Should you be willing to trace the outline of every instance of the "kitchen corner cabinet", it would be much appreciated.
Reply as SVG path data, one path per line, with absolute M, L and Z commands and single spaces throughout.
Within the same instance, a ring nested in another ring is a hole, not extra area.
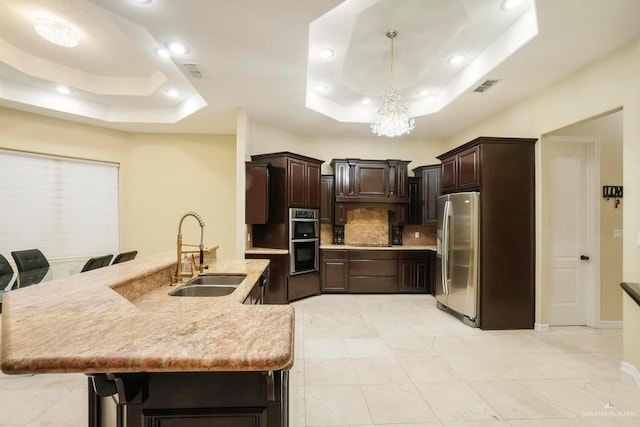
M 430 256 L 429 251 L 401 251 L 399 254 L 398 266 L 399 282 L 399 292 L 408 293 L 425 293 L 430 291 L 431 285 L 431 281 Z
M 320 182 L 320 222 L 322 223 L 333 224 L 334 218 L 335 195 L 334 192 L 334 175 L 321 175 Z
M 349 291 L 349 263 L 347 250 L 321 250 L 321 289 L 323 293 L 344 293 Z
M 322 160 L 315 159 L 289 152 L 278 152 L 274 153 L 255 155 L 251 156 L 252 163 L 265 163 L 271 165 L 272 176 L 270 180 L 270 204 L 277 203 L 276 209 L 286 209 L 292 207 L 320 209 L 320 171 Z M 277 193 L 284 194 L 284 200 L 275 200 Z M 276 168 L 279 173 L 274 174 Z
M 410 224 L 420 224 L 424 225 L 437 223 L 437 199 L 441 194 L 441 165 L 428 165 L 418 167 L 413 169 L 414 177 L 410 178 L 409 188 L 410 194 Z M 420 184 L 413 184 L 416 188 L 412 188 L 412 182 Z
M 266 224 L 269 220 L 269 164 L 262 163 L 246 162 L 245 165 L 246 177 L 245 210 L 245 224 Z
M 534 328 L 535 310 L 535 139 L 516 138 L 479 137 L 438 157 L 442 162 L 442 189 L 444 193 L 467 191 L 478 191 L 480 195 L 479 214 L 479 294 L 478 321 L 480 329 L 530 329 Z
M 268 277 L 269 281 L 268 286 L 264 289 L 263 304 L 287 304 L 287 270 L 289 258 L 289 254 L 245 254 L 245 259 L 268 259 L 270 262 L 268 270 Z
M 407 161 L 397 160 L 392 159 L 388 160 L 335 159 L 334 159 L 331 163 L 334 171 L 335 181 L 335 195 L 336 203 L 352 202 L 395 203 L 409 203 L 408 190 Z

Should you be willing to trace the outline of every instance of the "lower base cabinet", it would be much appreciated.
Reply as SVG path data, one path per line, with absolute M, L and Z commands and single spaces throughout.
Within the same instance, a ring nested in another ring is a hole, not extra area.
M 120 403 L 117 408 L 122 414 L 118 419 L 117 426 L 139 427 L 288 427 L 289 380 L 288 371 L 276 371 L 274 372 L 205 372 L 108 374 L 113 379 L 107 380 L 105 374 L 96 374 L 94 379 L 107 386 L 111 380 Z M 103 425 L 90 423 L 90 427 L 97 427 Z
M 354 250 L 349 252 L 349 288 L 351 293 L 396 293 L 398 290 L 398 255 L 397 251 L 372 250 Z
M 435 293 L 435 264 L 436 258 L 435 251 L 429 250 L 354 250 L 322 249 L 321 254 L 321 288 L 323 293 Z
M 402 251 L 399 255 L 399 292 L 408 293 L 414 292 L 419 293 L 430 292 L 430 283 L 432 278 L 429 260 L 429 253 L 433 251 Z
M 287 304 L 287 270 L 289 258 L 289 254 L 245 254 L 245 259 L 266 259 L 270 260 L 269 271 L 269 285 L 265 292 L 263 300 L 263 304 Z
M 335 292 L 336 293 L 344 293 L 349 292 L 349 270 L 348 251 L 344 250 L 323 250 L 321 256 L 321 289 L 323 293 Z

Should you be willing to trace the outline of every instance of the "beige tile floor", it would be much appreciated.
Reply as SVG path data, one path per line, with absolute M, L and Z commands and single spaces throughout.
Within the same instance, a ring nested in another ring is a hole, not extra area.
M 290 426 L 478 427 L 579 427 L 640 426 L 640 388 L 619 369 L 622 349 L 621 329 L 600 330 L 581 327 L 552 328 L 551 332 L 517 331 L 482 331 L 465 326 L 451 316 L 436 309 L 433 297 L 425 295 L 325 295 L 296 302 L 296 360 L 291 375 Z M 84 375 L 58 375 L 12 376 L 0 375 L 0 426 L 86 426 L 86 381 Z

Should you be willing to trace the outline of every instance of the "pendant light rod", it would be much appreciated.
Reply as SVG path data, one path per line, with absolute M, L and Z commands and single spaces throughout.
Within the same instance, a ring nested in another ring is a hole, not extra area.
M 397 31 L 393 30 L 386 32 L 386 36 L 391 40 L 391 68 L 390 66 L 391 74 L 391 80 L 393 86 L 394 80 L 394 66 L 393 68 L 394 62 L 394 39 L 397 35 Z

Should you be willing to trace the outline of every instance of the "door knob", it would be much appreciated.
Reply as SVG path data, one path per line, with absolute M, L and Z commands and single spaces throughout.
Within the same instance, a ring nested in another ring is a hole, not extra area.
M 585 255 L 581 255 L 580 258 L 582 260 L 590 260 L 590 257 Z

